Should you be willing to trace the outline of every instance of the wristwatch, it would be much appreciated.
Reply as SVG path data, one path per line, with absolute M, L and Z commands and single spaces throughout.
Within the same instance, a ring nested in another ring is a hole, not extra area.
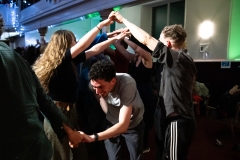
M 95 142 L 98 141 L 98 134 L 97 133 L 93 133 L 95 140 Z

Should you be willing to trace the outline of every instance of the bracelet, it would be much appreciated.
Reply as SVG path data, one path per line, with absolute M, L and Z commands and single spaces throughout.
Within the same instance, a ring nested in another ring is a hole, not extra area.
M 93 134 L 95 137 L 95 142 L 98 141 L 98 134 L 97 133 L 93 133 Z
M 101 31 L 101 29 L 97 26 L 96 26 L 99 31 Z

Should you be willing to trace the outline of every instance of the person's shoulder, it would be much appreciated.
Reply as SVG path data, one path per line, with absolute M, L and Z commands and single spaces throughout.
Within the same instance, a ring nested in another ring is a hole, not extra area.
M 134 79 L 127 73 L 116 73 L 116 77 L 118 78 L 119 76 L 119 78 L 128 79 Z
M 129 74 L 125 73 L 116 73 L 116 77 L 119 82 L 123 84 L 126 84 L 135 83 L 133 84 L 137 83 L 135 81 Z
M 187 51 L 188 50 L 183 49 L 185 50 L 181 50 L 179 51 L 183 56 L 184 58 L 192 62 L 194 62 L 193 58 L 191 57 Z
M 158 41 L 153 51 L 152 56 L 155 58 L 159 58 L 160 55 L 159 50 L 160 52 L 162 48 L 165 47 L 167 48 L 167 46 L 166 46 L 160 41 Z
M 5 43 L 4 42 L 0 42 L 0 46 L 1 50 L 3 49 L 7 50 L 11 50 L 11 48 Z

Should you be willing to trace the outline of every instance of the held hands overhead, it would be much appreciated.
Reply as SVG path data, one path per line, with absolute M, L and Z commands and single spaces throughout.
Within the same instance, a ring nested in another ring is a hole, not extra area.
M 117 22 L 118 23 L 123 23 L 123 21 L 124 17 L 117 11 L 113 11 L 110 13 L 108 18 L 113 20 Z
M 119 23 L 123 23 L 123 19 L 124 19 L 122 15 L 117 11 L 112 11 L 109 15 L 108 20 L 107 18 L 108 23 L 110 20 L 110 24 L 114 23 L 112 22 L 115 21 Z M 127 37 L 131 36 L 131 34 L 128 28 L 123 28 L 119 29 L 107 34 L 109 38 L 115 37 L 116 36 L 120 34 L 121 33 L 125 33 L 125 36 L 123 38 L 127 36 Z
M 115 21 L 119 23 L 123 23 L 123 19 L 124 19 L 122 15 L 118 13 L 120 12 L 116 11 L 112 11 L 109 16 L 108 19 L 106 19 L 100 23 L 104 24 L 103 25 L 103 26 L 107 26 L 113 23 L 113 21 Z
M 127 36 L 131 36 L 129 35 L 131 34 L 127 28 L 123 28 L 119 29 L 109 33 L 107 33 L 108 38 L 111 38 L 116 36 L 122 32 L 126 32 Z

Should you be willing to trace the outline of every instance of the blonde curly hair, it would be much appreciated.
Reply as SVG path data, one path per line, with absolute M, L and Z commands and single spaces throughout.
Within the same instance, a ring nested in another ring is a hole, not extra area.
M 71 48 L 72 42 L 74 40 L 76 41 L 74 34 L 71 31 L 67 30 L 58 30 L 52 35 L 50 40 L 42 55 L 38 59 L 32 67 L 36 74 L 39 79 L 40 82 L 46 92 L 50 91 L 49 90 L 48 86 L 51 78 L 57 67 L 61 64 L 66 52 L 66 50 Z

